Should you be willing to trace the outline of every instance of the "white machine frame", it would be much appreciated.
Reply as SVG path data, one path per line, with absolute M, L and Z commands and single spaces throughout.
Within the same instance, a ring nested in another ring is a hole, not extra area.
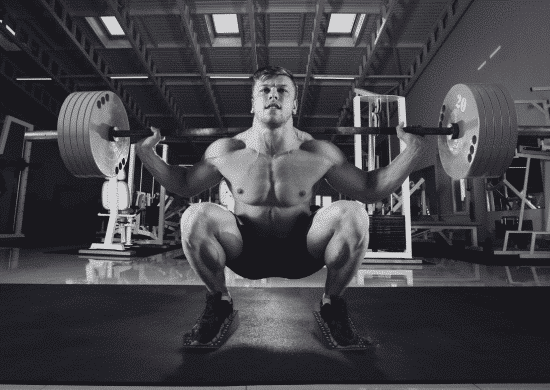
M 391 262 L 408 263 L 412 263 L 421 262 L 421 260 L 413 260 L 412 255 L 411 218 L 410 209 L 410 196 L 409 177 L 407 177 L 401 187 L 401 193 L 400 197 L 402 214 L 405 218 L 405 250 L 401 252 L 385 252 L 381 251 L 373 252 L 369 250 L 365 253 L 363 264 L 374 263 L 378 262 L 385 263 Z M 392 95 L 379 95 L 356 88 L 355 91 L 356 95 L 353 99 L 354 127 L 361 127 L 361 102 L 369 104 L 369 112 L 372 112 L 372 107 L 378 99 L 383 103 L 397 102 L 398 112 L 398 123 L 403 122 L 407 127 L 405 98 L 400 96 Z M 371 171 L 376 169 L 376 146 L 375 135 L 368 135 L 367 171 Z M 362 141 L 361 135 L 354 135 L 354 154 L 356 167 L 363 170 Z M 367 207 L 369 215 L 372 215 L 374 211 L 374 205 L 370 203 Z M 400 152 L 402 152 L 406 146 L 404 142 L 400 139 Z M 369 115 L 369 127 L 372 126 L 371 120 Z

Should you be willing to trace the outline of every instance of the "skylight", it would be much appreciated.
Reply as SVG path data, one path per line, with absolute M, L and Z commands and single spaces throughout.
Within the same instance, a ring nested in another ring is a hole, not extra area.
M 110 34 L 114 36 L 121 36 L 125 35 L 125 34 L 117 20 L 116 17 L 112 16 L 102 16 L 101 19 L 103 23 L 107 29 Z
M 213 14 L 212 16 L 214 25 L 215 33 L 218 34 L 239 34 L 239 31 L 237 19 L 237 14 Z
M 327 33 L 346 34 L 351 34 L 356 18 L 356 14 L 351 14 L 335 13 L 331 15 L 330 20 L 328 28 Z

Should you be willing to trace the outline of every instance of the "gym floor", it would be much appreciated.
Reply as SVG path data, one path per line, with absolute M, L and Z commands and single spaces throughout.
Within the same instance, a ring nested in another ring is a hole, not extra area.
M 90 284 L 133 285 L 203 285 L 185 259 L 180 248 L 153 256 L 129 259 L 111 258 L 100 259 L 78 255 L 76 247 L 64 247 L 24 249 L 15 248 L 0 248 L 0 284 Z M 456 260 L 432 258 L 426 258 L 419 264 L 404 265 L 366 264 L 361 266 L 358 276 L 350 283 L 350 288 L 359 287 L 494 287 L 550 286 L 550 266 L 513 266 L 483 265 Z M 550 388 L 549 384 L 471 384 L 437 385 L 433 384 L 395 385 L 366 385 L 256 386 L 218 387 L 225 389 L 334 389 L 456 389 L 537 389 Z M 315 274 L 300 280 L 288 280 L 277 278 L 253 281 L 241 278 L 226 268 L 227 287 L 249 287 L 253 288 L 300 287 L 318 288 L 324 286 L 326 275 L 326 267 Z M 69 389 L 73 386 L 34 385 L 7 385 L 0 385 L 0 389 Z M 112 386 L 78 386 L 78 389 L 108 389 Z M 154 387 L 159 390 L 172 387 Z M 125 388 L 113 385 L 113 389 Z

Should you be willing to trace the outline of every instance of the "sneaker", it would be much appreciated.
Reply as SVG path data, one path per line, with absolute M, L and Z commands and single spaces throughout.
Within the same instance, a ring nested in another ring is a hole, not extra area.
M 233 312 L 233 301 L 229 302 L 225 300 L 221 300 L 222 294 L 221 292 L 211 293 L 207 292 L 207 304 L 201 316 L 191 331 L 191 338 L 193 341 L 193 345 L 203 344 L 207 344 L 219 337 L 222 326 L 228 322 L 230 317 Z
M 352 329 L 348 314 L 346 302 L 341 297 L 335 296 L 330 296 L 331 302 L 323 305 L 322 300 L 320 313 L 322 318 L 330 330 L 330 332 L 335 341 L 341 346 L 357 345 L 359 341 L 359 338 Z

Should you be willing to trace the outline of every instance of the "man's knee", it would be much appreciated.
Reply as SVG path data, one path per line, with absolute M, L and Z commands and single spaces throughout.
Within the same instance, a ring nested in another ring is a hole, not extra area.
M 369 219 L 368 214 L 364 205 L 354 201 L 339 201 L 330 206 L 335 206 L 336 215 L 338 216 L 338 223 L 336 223 L 336 227 L 335 236 L 341 236 L 350 246 L 350 250 L 366 251 L 368 245 L 369 223 Z
M 210 242 L 213 240 L 220 244 L 227 258 L 236 258 L 242 251 L 242 238 L 237 226 L 236 221 L 232 213 L 220 206 L 216 204 L 208 202 L 202 202 L 190 206 L 186 209 L 181 218 L 181 234 L 182 244 L 189 249 L 196 248 L 206 241 Z
M 218 207 L 218 206 L 212 203 L 207 202 L 203 202 L 190 205 L 181 216 L 181 226 L 182 232 L 190 233 L 198 228 L 203 228 L 207 225 L 212 223 L 213 208 Z

